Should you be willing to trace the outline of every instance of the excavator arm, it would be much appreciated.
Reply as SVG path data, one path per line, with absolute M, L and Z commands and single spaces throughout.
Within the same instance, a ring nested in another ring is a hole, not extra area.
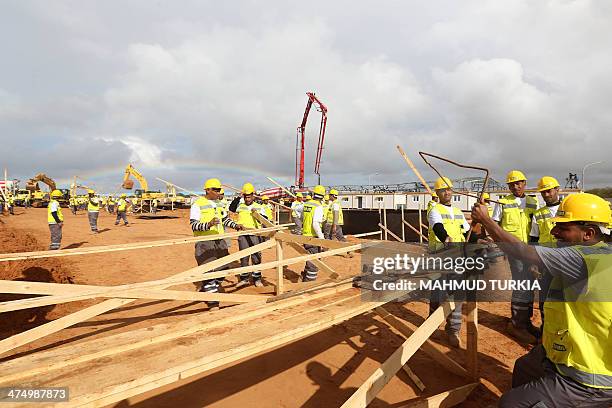
M 52 179 L 43 173 L 39 173 L 30 179 L 26 183 L 26 189 L 32 192 L 35 191 L 39 191 L 40 189 L 38 182 L 42 182 L 48 186 L 51 192 L 56 189 L 56 184 L 53 179 Z
M 134 182 L 129 177 L 132 176 L 139 182 L 142 190 L 144 191 L 148 191 L 148 183 L 146 179 L 130 164 L 126 166 L 122 187 L 129 190 L 133 188 Z

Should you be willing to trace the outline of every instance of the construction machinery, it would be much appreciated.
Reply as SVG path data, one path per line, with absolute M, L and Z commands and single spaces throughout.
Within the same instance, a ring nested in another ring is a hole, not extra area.
M 57 189 L 55 181 L 44 173 L 39 173 L 26 182 L 26 190 L 30 191 L 31 195 L 31 203 L 32 207 L 43 207 L 48 205 L 50 192 Z M 67 206 L 68 204 L 70 191 L 67 189 L 59 189 L 62 193 L 62 197 L 58 199 L 60 205 Z M 39 182 L 46 184 L 49 188 L 48 192 L 40 189 Z
M 297 129 L 296 146 L 296 161 L 295 184 L 297 188 L 304 188 L 304 162 L 305 140 L 305 132 L 308 116 L 313 104 L 315 104 L 317 109 L 322 115 L 320 124 L 318 145 L 315 159 L 314 172 L 318 177 L 318 184 L 321 184 L 320 175 L 320 167 L 325 135 L 327 119 L 327 107 L 317 98 L 313 92 L 307 92 L 308 100 L 301 124 Z
M 135 199 L 133 201 L 134 207 L 142 210 L 143 211 L 149 211 L 151 208 L 152 200 L 157 199 L 159 203 L 160 208 L 172 207 L 172 203 L 167 199 L 167 195 L 158 190 L 148 190 L 148 183 L 145 177 L 130 164 L 128 164 L 125 169 L 124 177 L 122 185 L 122 188 L 130 190 L 134 187 L 134 181 L 129 178 L 132 176 L 140 183 L 140 188 L 134 190 Z
M 20 189 L 16 190 L 15 195 L 14 202 L 16 206 L 18 206 L 22 207 L 26 205 L 26 202 L 31 202 L 32 196 L 31 192 L 29 190 L 25 189 Z

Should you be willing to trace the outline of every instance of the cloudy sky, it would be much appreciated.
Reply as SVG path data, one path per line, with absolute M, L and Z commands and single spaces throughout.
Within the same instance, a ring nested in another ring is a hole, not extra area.
M 9 176 L 24 180 L 41 171 L 66 184 L 75 175 L 105 191 L 117 189 L 126 164 L 133 163 L 150 181 L 151 187 L 160 188 L 156 176 L 190 189 L 199 189 L 208 176 L 236 185 L 248 180 L 263 188 L 269 175 L 287 184 L 293 183 L 296 131 L 306 104 L 306 91 L 314 91 L 328 107 L 328 127 L 321 171 L 324 184 L 387 183 L 416 180 L 394 147 L 400 143 L 429 180 L 435 176 L 418 158 L 418 150 L 444 155 L 461 162 L 489 167 L 498 180 L 511 168 L 523 169 L 534 186 L 540 176 L 553 174 L 563 182 L 568 172 L 580 172 L 587 162 L 606 161 L 587 170 L 587 185 L 612 185 L 612 113 L 612 2 L 579 0 L 489 1 L 321 1 L 299 2 L 275 1 L 46 1 L 3 0 L 0 18 L 0 165 L 9 169 Z M 312 111 L 306 137 L 306 174 L 309 185 L 317 179 L 312 175 L 320 114 Z M 443 166 L 451 177 L 465 174 Z

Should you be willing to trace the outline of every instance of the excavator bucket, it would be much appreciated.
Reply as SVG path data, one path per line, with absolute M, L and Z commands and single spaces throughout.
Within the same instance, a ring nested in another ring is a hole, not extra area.
M 130 190 L 132 189 L 134 185 L 134 181 L 132 180 L 125 180 L 122 185 L 123 188 L 126 189 Z

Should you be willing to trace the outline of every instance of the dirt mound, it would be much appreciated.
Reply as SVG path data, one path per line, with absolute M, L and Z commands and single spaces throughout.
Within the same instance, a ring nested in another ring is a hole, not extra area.
M 69 264 L 61 258 L 51 258 L 22 261 L 10 261 L 0 263 L 0 280 L 13 280 L 60 283 L 73 283 L 73 276 L 69 269 Z M 47 306 L 6 313 L 0 321 L 0 338 L 4 338 L 47 322 L 57 317 L 58 310 L 63 307 Z M 0 252 L 4 253 L 38 251 L 46 249 L 44 245 L 40 244 L 34 236 L 26 231 L 18 230 L 9 226 L 0 219 Z M 31 296 L 12 294 L 0 294 L 0 302 L 8 301 L 26 298 Z

